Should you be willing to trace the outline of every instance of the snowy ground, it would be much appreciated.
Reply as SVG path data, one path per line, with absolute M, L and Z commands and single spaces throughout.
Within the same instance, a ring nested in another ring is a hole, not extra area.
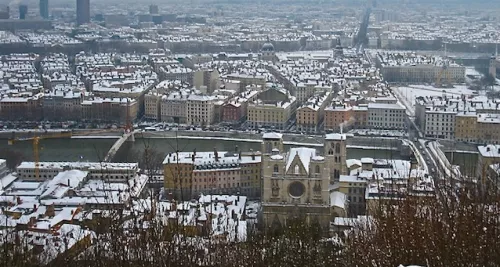
M 354 129 L 347 132 L 354 135 L 365 136 L 375 136 L 396 137 L 407 137 L 407 133 L 405 131 L 399 130 L 384 130 L 368 129 L 370 130 L 364 129 Z
M 473 95 L 475 91 L 468 89 L 466 85 L 457 85 L 453 88 L 437 88 L 431 85 L 407 85 L 409 86 L 394 87 L 392 88 L 394 93 L 396 94 L 402 103 L 408 110 L 410 116 L 414 116 L 414 109 L 415 99 L 418 97 L 437 96 L 441 96 L 446 95 L 452 97 L 456 97 L 464 95 L 468 96 Z

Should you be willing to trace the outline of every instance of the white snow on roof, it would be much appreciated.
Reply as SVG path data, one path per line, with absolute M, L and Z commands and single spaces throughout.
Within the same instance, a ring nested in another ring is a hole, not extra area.
M 264 133 L 263 138 L 266 139 L 282 139 L 283 135 L 284 134 L 272 132 L 270 133 Z
M 354 159 L 350 159 L 346 160 L 346 165 L 349 169 L 350 168 L 353 166 L 358 165 L 356 166 L 361 166 L 362 164 L 360 160 Z
M 346 194 L 343 193 L 338 191 L 337 191 L 330 193 L 330 204 L 332 207 L 336 207 L 343 208 L 345 209 L 346 205 L 346 198 L 347 200 Z
M 325 139 L 326 140 L 346 140 L 347 137 L 346 134 L 332 133 L 330 134 L 326 134 Z
M 282 160 L 284 157 L 281 155 L 272 155 L 270 158 L 273 160 Z
M 484 157 L 494 157 L 492 158 L 500 157 L 500 145 L 495 145 L 489 144 L 491 145 L 482 146 L 478 146 L 478 150 L 480 154 Z
M 361 161 L 362 164 L 372 164 L 374 163 L 374 159 L 372 158 L 362 158 Z
M 301 147 L 297 147 L 299 148 L 291 148 L 289 153 L 288 158 L 286 169 L 286 171 L 288 171 L 295 157 L 298 156 L 306 171 L 307 172 L 309 172 L 309 165 L 312 158 L 316 156 L 316 150 L 313 148 Z

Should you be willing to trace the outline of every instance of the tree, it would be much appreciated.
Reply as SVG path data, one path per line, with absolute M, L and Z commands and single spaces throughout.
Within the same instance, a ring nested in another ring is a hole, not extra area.
M 18 165 L 22 163 L 23 160 L 25 160 L 25 156 L 20 152 L 9 148 L 8 149 L 4 149 L 0 150 L 0 158 L 2 158 L 6 160 L 7 168 L 8 166 L 9 170 L 14 171 Z

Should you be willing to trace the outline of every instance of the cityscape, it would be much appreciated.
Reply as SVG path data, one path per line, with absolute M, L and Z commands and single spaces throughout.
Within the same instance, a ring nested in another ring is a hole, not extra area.
M 500 20 L 498 4 L 494 1 L 338 0 L 266 0 L 117 1 L 113 0 L 0 0 L 0 262 L 8 266 L 473 266 L 500 266 L 500 56 Z

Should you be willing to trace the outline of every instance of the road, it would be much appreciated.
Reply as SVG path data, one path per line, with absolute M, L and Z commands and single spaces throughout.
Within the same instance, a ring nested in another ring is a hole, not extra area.
M 428 167 L 429 175 L 433 178 L 436 196 L 437 195 L 441 200 L 443 196 L 441 189 L 444 181 L 450 181 L 451 179 L 447 173 L 446 169 L 447 167 L 431 152 L 430 145 L 433 140 L 426 139 L 425 136 L 415 123 L 414 118 L 410 112 L 413 108 L 404 98 L 401 94 L 395 93 L 393 91 L 393 95 L 406 107 L 407 111 L 408 120 L 407 121 L 408 129 L 408 133 L 409 139 L 414 141 L 414 144 L 416 148 L 421 155 Z

